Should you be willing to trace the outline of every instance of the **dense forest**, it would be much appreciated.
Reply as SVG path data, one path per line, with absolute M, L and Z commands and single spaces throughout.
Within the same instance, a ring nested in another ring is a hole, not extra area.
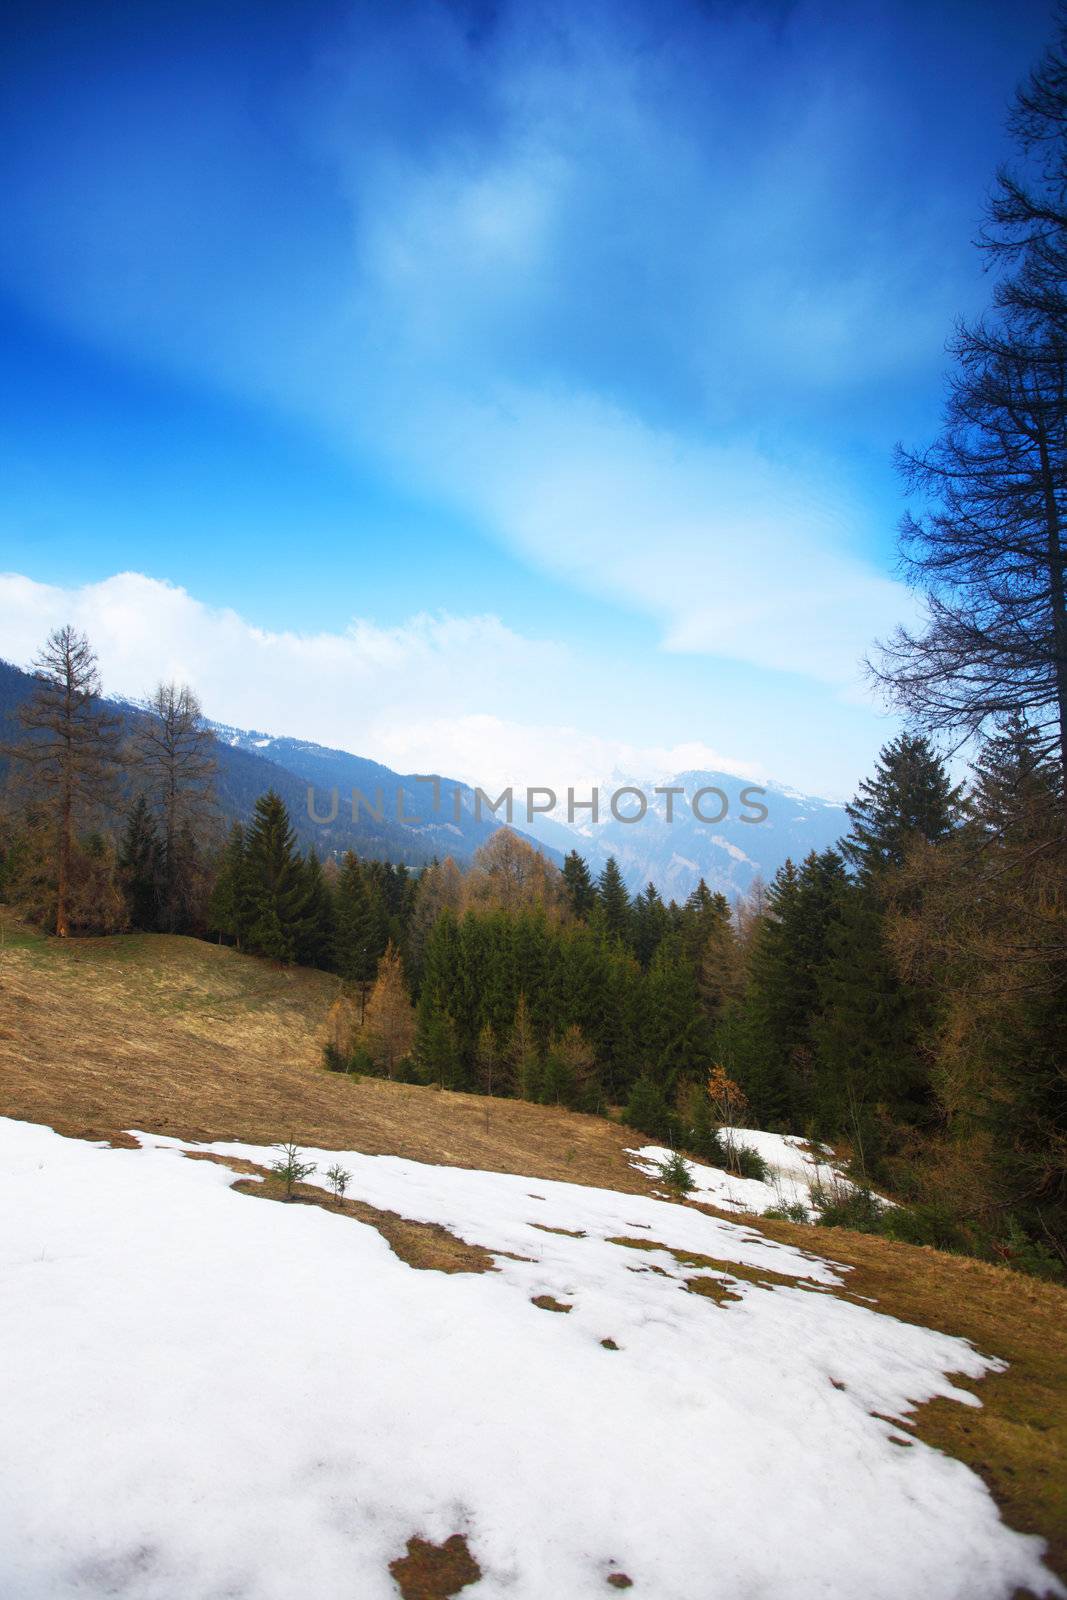
M 652 885 L 631 897 L 613 860 L 596 878 L 573 851 L 561 870 L 506 828 L 494 833 L 465 870 L 448 858 L 422 867 L 301 852 L 282 796 L 263 794 L 249 823 L 226 831 L 213 799 L 212 740 L 190 689 L 161 684 L 130 737 L 106 711 L 91 644 L 69 627 L 50 636 L 37 663 L 38 689 L 23 709 L 0 824 L 0 894 L 57 935 L 133 928 L 214 938 L 269 959 L 317 966 L 338 975 L 329 1066 L 621 1115 L 644 1134 L 714 1158 L 718 1125 L 741 1120 L 846 1146 L 860 1187 L 845 1220 L 1056 1274 L 1067 1261 L 1067 841 L 1064 782 L 1067 748 L 1067 59 L 1063 38 L 1020 92 L 1012 120 L 1021 166 L 998 176 L 983 237 L 996 289 L 986 317 L 956 329 L 943 430 L 927 448 L 899 453 L 912 508 L 903 523 L 901 562 L 924 602 L 923 623 L 876 650 L 870 671 L 907 728 L 887 744 L 848 808 L 851 828 L 836 848 L 791 862 L 733 906 L 700 883 L 683 904 L 665 903 Z M 875 1189 L 907 1202 L 897 1211 L 878 1205 Z

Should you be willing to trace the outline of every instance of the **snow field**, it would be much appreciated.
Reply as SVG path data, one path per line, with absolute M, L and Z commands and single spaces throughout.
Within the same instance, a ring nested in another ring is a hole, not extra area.
M 337 1159 L 354 1173 L 349 1197 L 445 1226 L 471 1242 L 533 1258 L 481 1275 L 416 1271 L 399 1260 L 374 1228 L 315 1207 L 267 1203 L 232 1191 L 229 1170 L 183 1157 L 179 1143 L 143 1134 L 141 1150 L 115 1150 L 61 1138 L 46 1128 L 0 1120 L 0 1369 L 8 1443 L 0 1473 L 0 1591 L 7 1600 L 291 1600 L 298 1595 L 381 1600 L 397 1595 L 387 1567 L 415 1532 L 435 1542 L 462 1532 L 484 1575 L 467 1593 L 484 1600 L 603 1597 L 611 1571 L 625 1571 L 648 1600 L 850 1597 L 992 1600 L 1026 1584 L 1037 1593 L 1064 1594 L 1040 1563 L 1040 1542 L 1007 1529 L 977 1476 L 880 1420 L 938 1394 L 975 1404 L 946 1374 L 982 1375 L 992 1364 L 967 1344 L 832 1296 L 839 1274 L 820 1259 L 678 1205 L 579 1186 L 334 1152 L 307 1152 L 322 1172 Z M 734 1282 L 740 1301 L 722 1306 L 684 1290 L 685 1269 L 664 1249 L 641 1253 L 607 1241 L 638 1237 L 797 1279 L 797 1288 Z M 270 1151 L 221 1143 L 208 1148 L 266 1164 Z M 548 1314 L 529 1303 L 539 1293 L 573 1305 L 569 1315 Z M 543 1232 L 532 1224 L 584 1230 L 584 1239 Z

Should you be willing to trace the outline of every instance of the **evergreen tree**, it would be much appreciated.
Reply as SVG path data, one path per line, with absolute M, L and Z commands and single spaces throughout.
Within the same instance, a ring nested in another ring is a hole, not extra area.
M 417 1008 L 413 1055 L 420 1080 L 426 1084 L 437 1083 L 443 1088 L 454 1089 L 460 1086 L 461 1070 L 453 1025 L 435 992 L 424 985 Z
M 541 1091 L 541 1058 L 525 995 L 520 992 L 508 1042 L 506 1056 L 511 1084 L 515 1093 L 529 1100 L 537 1099 Z
M 663 1143 L 671 1143 L 678 1129 L 678 1121 L 671 1109 L 661 1084 L 643 1075 L 636 1080 L 622 1118 L 627 1125 Z
M 625 943 L 629 943 L 631 919 L 631 901 L 616 860 L 613 855 L 608 860 L 598 879 L 597 890 L 597 913 L 600 924 L 609 935 Z
M 1043 755 L 1039 733 L 1016 711 L 1002 720 L 982 744 L 975 764 L 971 808 L 981 830 L 1006 843 L 1020 843 L 1045 838 L 1055 831 L 1062 779 L 1056 764 Z
M 694 973 L 684 953 L 680 937 L 674 934 L 659 946 L 642 984 L 641 1047 L 648 1073 L 671 1094 L 680 1077 L 700 1071 L 706 1063 L 709 1043 L 700 1010 Z
M 865 1177 L 874 1177 L 893 1124 L 920 1125 L 929 1114 L 929 1075 L 920 1041 L 931 1020 L 920 991 L 900 980 L 887 945 L 883 907 L 871 887 L 852 884 L 839 899 L 834 919 L 828 927 L 824 954 L 817 971 L 818 1010 L 811 1027 L 815 1061 L 815 1082 L 810 1109 L 821 1137 L 848 1136 Z
M 343 979 L 357 990 L 362 1015 L 380 960 L 388 941 L 388 918 L 380 885 L 365 869 L 354 852 L 348 851 L 342 863 L 334 899 L 334 939 L 333 964 Z
M 597 895 L 586 860 L 574 849 L 565 858 L 562 873 L 567 902 L 572 913 L 578 920 L 587 920 L 593 911 L 597 899 Z
M 863 781 L 855 798 L 846 808 L 853 827 L 841 848 L 862 879 L 876 878 L 888 869 L 903 866 L 909 848 L 922 840 L 934 844 L 949 837 L 962 818 L 961 787 L 952 785 L 941 760 L 926 737 L 902 733 L 882 749 L 873 778 Z
M 631 936 L 635 954 L 643 967 L 648 967 L 661 943 L 669 931 L 671 919 L 668 910 L 651 881 L 642 893 L 637 896 L 633 904 L 631 918 Z
M 218 933 L 220 941 L 224 938 L 231 939 L 239 949 L 246 935 L 250 908 L 250 888 L 245 845 L 245 830 L 239 822 L 233 822 L 217 871 L 208 906 L 208 931 Z
M 328 969 L 332 967 L 335 958 L 336 938 L 333 898 L 316 851 L 312 849 L 303 864 L 304 883 L 306 902 L 298 936 L 296 957 L 300 964 Z
M 244 857 L 244 872 L 248 893 L 247 943 L 250 950 L 282 962 L 292 962 L 304 937 L 308 906 L 308 885 L 303 861 L 297 849 L 295 837 L 285 805 L 275 791 L 271 790 L 257 801 L 253 821 L 247 835 Z
M 161 848 L 155 821 L 144 795 L 140 794 L 128 812 L 126 826 L 118 856 L 118 867 L 130 922 L 136 928 L 152 932 L 156 927 L 159 915 L 162 872 Z

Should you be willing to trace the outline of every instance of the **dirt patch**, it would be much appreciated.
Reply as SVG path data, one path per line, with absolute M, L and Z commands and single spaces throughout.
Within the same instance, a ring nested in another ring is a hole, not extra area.
M 313 1185 L 297 1184 L 288 1196 L 282 1184 L 269 1170 L 246 1159 L 209 1151 L 182 1151 L 187 1159 L 209 1161 L 243 1175 L 232 1187 L 236 1192 L 271 1201 L 315 1206 L 332 1214 L 347 1216 L 376 1228 L 399 1258 L 412 1268 L 450 1273 L 480 1273 L 498 1270 L 492 1254 L 482 1247 L 469 1244 L 441 1225 L 407 1219 L 394 1212 L 382 1210 L 362 1201 L 349 1199 L 339 1202 Z
M 744 1298 L 732 1288 L 729 1281 L 721 1278 L 702 1277 L 684 1280 L 687 1291 L 709 1298 L 716 1304 L 721 1306 L 733 1302 L 739 1302 Z
M 531 1303 L 538 1308 L 557 1313 L 569 1313 L 572 1308 L 571 1304 L 560 1302 L 551 1295 L 545 1294 L 531 1298 Z
M 817 1284 L 812 1280 L 791 1277 L 763 1267 L 756 1267 L 672 1248 L 653 1240 L 637 1239 L 625 1236 L 608 1238 L 608 1243 L 639 1251 L 661 1251 L 669 1255 L 681 1266 L 708 1268 L 733 1280 L 743 1280 L 763 1288 L 787 1287 L 827 1293 L 827 1286 Z M 688 1280 L 689 1286 L 708 1280 Z M 664 1274 L 664 1268 L 653 1267 L 649 1269 Z
M 607 1584 L 613 1588 L 621 1590 L 633 1587 L 633 1581 L 629 1576 L 624 1573 L 614 1573 L 607 1578 Z
M 407 1555 L 390 1562 L 389 1570 L 404 1600 L 448 1600 L 469 1585 L 478 1581 L 482 1575 L 481 1569 L 470 1553 L 464 1536 L 455 1533 L 438 1546 L 415 1535 L 407 1543 Z
M 531 1223 L 530 1226 L 547 1233 L 562 1236 L 579 1239 L 587 1237 L 585 1230 L 574 1230 L 535 1223 Z

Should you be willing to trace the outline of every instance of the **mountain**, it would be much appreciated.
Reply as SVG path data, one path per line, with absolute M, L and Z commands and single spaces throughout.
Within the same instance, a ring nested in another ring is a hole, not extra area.
M 665 779 L 639 780 L 615 774 L 599 787 L 600 817 L 594 824 L 583 810 L 568 824 L 565 809 L 526 818 L 523 790 L 515 791 L 514 825 L 558 865 L 567 851 L 578 849 L 596 874 L 613 854 L 632 892 L 652 881 L 665 899 L 683 900 L 700 879 L 732 898 L 745 892 L 757 876 L 769 880 L 788 856 L 796 860 L 833 844 L 849 827 L 843 806 L 772 783 L 758 786 L 723 772 L 690 770 Z M 273 786 L 287 805 L 300 843 L 326 856 L 352 849 L 363 856 L 417 866 L 437 856 L 467 862 L 502 824 L 486 808 L 478 816 L 472 787 L 440 775 L 401 774 L 373 760 L 295 738 L 211 723 L 216 742 L 218 801 L 224 818 L 248 819 L 260 795 Z M 0 661 L 0 739 L 14 735 L 13 713 L 32 690 L 33 675 Z M 143 711 L 130 701 L 107 701 L 131 734 Z M 639 808 L 638 796 L 620 789 L 640 790 L 648 808 L 639 822 L 618 820 Z M 611 795 L 617 794 L 617 817 L 611 813 Z M 665 788 L 683 791 L 668 799 Z
M 273 787 L 285 802 L 301 845 L 327 857 L 353 848 L 360 856 L 417 866 L 448 854 L 463 864 L 501 826 L 489 816 L 476 817 L 474 790 L 438 774 L 426 781 L 415 775 L 403 775 L 370 760 L 308 742 L 209 723 L 215 738 L 216 794 L 223 819 L 248 821 L 260 796 Z M 0 660 L 0 743 L 19 734 L 14 714 L 33 689 L 33 675 Z M 136 703 L 107 699 L 102 703 L 121 720 L 124 736 L 132 735 L 143 713 Z M 558 866 L 563 856 L 549 843 L 538 844 Z M 331 801 L 337 790 L 336 816 Z M 358 792 L 353 816 L 353 791 Z
M 558 811 L 545 819 L 536 817 L 527 822 L 528 832 L 558 848 L 577 848 L 595 872 L 614 854 L 629 888 L 636 893 L 652 881 L 665 899 L 683 900 L 702 877 L 711 888 L 731 898 L 746 891 L 757 877 L 769 880 L 788 857 L 800 862 L 810 851 L 831 847 L 848 830 L 849 820 L 843 806 L 772 783 L 759 785 L 722 772 L 690 770 L 665 778 L 640 781 L 616 776 L 599 787 L 599 820 L 562 821 Z M 637 795 L 620 789 L 638 789 L 647 800 L 647 810 L 639 822 L 626 822 L 611 814 L 611 796 L 617 794 L 616 809 L 621 817 L 641 809 Z M 657 790 L 682 790 L 670 798 Z

